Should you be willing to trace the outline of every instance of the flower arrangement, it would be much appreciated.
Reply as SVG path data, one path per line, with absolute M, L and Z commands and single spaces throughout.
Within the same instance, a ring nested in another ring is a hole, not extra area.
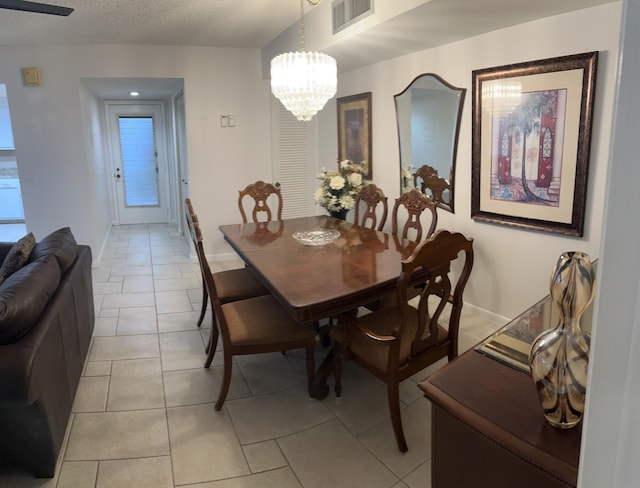
M 361 165 L 356 164 L 349 160 L 340 161 L 338 170 L 326 170 L 323 166 L 322 171 L 318 177 L 321 181 L 320 185 L 314 194 L 315 203 L 323 207 L 330 213 L 339 213 L 353 208 L 355 204 L 355 200 L 359 192 L 363 185 L 363 177 Z
M 402 191 L 404 192 L 408 191 L 413 188 L 413 184 L 412 180 L 413 174 L 413 165 L 409 162 L 402 170 Z

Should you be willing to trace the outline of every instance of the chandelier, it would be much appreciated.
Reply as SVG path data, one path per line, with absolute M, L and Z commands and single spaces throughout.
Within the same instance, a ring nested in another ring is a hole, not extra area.
M 299 121 L 310 121 L 318 111 L 322 109 L 328 100 L 335 95 L 337 87 L 337 73 L 336 60 L 328 55 L 316 52 L 306 52 L 304 44 L 304 15 L 303 0 L 300 0 L 301 16 L 301 51 L 284 53 L 273 58 L 271 62 L 271 91 Z M 307 0 L 313 7 L 318 4 L 320 0 Z
M 483 106 L 491 112 L 501 115 L 507 115 L 520 105 L 522 90 L 521 83 L 517 81 L 505 80 L 497 80 L 495 81 L 485 81 L 482 85 L 482 98 Z

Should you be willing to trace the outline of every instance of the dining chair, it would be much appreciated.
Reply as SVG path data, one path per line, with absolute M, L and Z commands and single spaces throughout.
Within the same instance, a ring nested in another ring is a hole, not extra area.
M 407 244 L 401 239 L 413 241 L 415 243 L 420 242 L 423 237 L 428 238 L 433 234 L 437 225 L 437 206 L 432 200 L 418 189 L 415 188 L 404 193 L 396 199 L 392 214 L 392 233 L 396 246 L 399 252 L 405 252 L 404 246 Z M 395 297 L 391 294 L 368 304 L 365 308 L 373 310 L 395 306 Z M 422 220 L 422 214 L 427 211 L 431 218 L 431 222 L 426 232 L 423 231 Z M 418 295 L 420 291 L 421 286 L 419 283 L 413 290 L 409 292 L 409 299 Z M 399 233 L 400 222 L 401 215 L 406 219 L 401 232 Z
M 402 272 L 397 281 L 396 306 L 382 309 L 359 317 L 347 314 L 341 316 L 339 324 L 330 333 L 334 351 L 333 360 L 336 396 L 341 396 L 341 360 L 352 360 L 386 383 L 388 404 L 398 449 L 404 453 L 408 449 L 402 426 L 399 398 L 399 383 L 444 357 L 452 360 L 458 355 L 458 336 L 460 317 L 463 304 L 463 292 L 473 266 L 473 240 L 459 233 L 452 233 L 446 230 L 439 230 L 430 238 L 420 243 L 409 258 L 402 261 Z M 416 276 L 420 277 L 423 284 L 418 303 L 413 305 L 408 302 L 408 290 L 412 290 Z M 454 261 L 456 273 L 451 270 Z M 445 311 L 450 312 L 447 320 Z
M 430 212 L 431 222 L 424 236 L 426 238 L 430 237 L 433 233 L 437 225 L 437 208 L 435 203 L 427 196 L 418 189 L 415 188 L 404 193 L 396 199 L 392 214 L 392 234 L 416 242 L 420 242 L 423 237 L 423 227 L 421 221 L 422 214 L 426 211 Z M 406 220 L 402 228 L 402 232 L 398 233 L 399 227 L 399 218 L 401 213 L 406 213 Z M 412 229 L 415 231 L 416 237 L 412 239 L 409 235 Z
M 369 183 L 363 187 L 358 194 L 355 203 L 354 223 L 374 230 L 382 231 L 387 218 L 388 210 L 387 198 L 379 187 L 373 183 Z M 376 211 L 379 204 L 382 209 L 382 214 L 378 222 L 378 214 Z M 360 211 L 362 206 L 366 207 L 360 217 Z
M 268 294 L 269 292 L 266 288 L 248 267 L 243 268 L 220 271 L 213 274 L 213 278 L 216 284 L 219 298 L 223 303 Z M 192 242 L 197 250 L 197 241 L 194 224 L 198 222 L 197 216 L 194 211 L 190 198 L 186 198 L 185 201 L 186 210 L 185 215 Z M 201 312 L 197 324 L 200 327 L 204 319 L 206 312 L 208 300 L 208 293 L 204 278 L 203 262 L 201 256 L 197 255 L 202 277 L 202 301 Z M 209 345 L 206 350 L 209 351 Z
M 231 381 L 233 356 L 283 351 L 302 348 L 306 348 L 306 364 L 308 388 L 310 390 L 314 374 L 314 354 L 316 331 L 312 325 L 297 322 L 272 294 L 223 303 L 220 299 L 217 284 L 206 260 L 198 220 L 194 219 L 193 223 L 196 242 L 196 250 L 203 264 L 202 268 L 205 282 L 213 311 L 211 341 L 205 367 L 209 367 L 216 351 L 219 336 L 222 336 L 224 361 L 223 380 L 215 407 L 218 412 L 225 402 Z M 219 327 L 219 334 L 216 325 L 216 320 Z
M 449 204 L 449 201 L 445 201 L 443 193 L 450 189 L 450 183 L 444 178 L 440 177 L 436 169 L 428 165 L 424 165 L 417 169 L 413 176 L 415 187 L 420 189 L 425 194 L 429 196 L 436 204 L 440 203 Z
M 256 223 L 275 220 L 282 220 L 282 212 L 283 202 L 280 187 L 260 180 L 248 185 L 244 189 L 239 191 L 238 205 L 244 223 L 248 223 L 247 210 L 245 207 L 248 201 L 253 203 L 251 210 L 252 221 Z M 267 200 L 273 196 L 275 200 L 274 209 L 270 207 Z M 265 214 L 266 219 L 260 220 L 261 214 Z M 273 219 L 274 214 L 276 218 Z

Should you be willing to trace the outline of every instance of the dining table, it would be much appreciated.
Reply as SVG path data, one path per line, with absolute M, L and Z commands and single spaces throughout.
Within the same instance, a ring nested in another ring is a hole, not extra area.
M 312 323 L 369 305 L 386 296 L 395 292 L 398 279 L 402 270 L 402 261 L 410 256 L 416 246 L 415 242 L 329 216 L 320 215 L 287 219 L 277 221 L 223 225 L 219 227 L 226 241 L 238 255 L 296 320 L 302 323 Z M 332 350 L 317 371 L 311 389 L 311 397 L 322 399 L 328 395 L 327 380 L 332 370 Z M 331 239 L 304 241 L 305 238 L 321 236 L 328 234 Z

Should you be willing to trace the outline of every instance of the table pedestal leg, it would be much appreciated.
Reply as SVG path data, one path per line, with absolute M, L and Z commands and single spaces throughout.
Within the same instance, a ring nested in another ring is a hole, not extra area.
M 333 371 L 333 348 L 327 355 L 316 372 L 311 385 L 309 393 L 312 398 L 321 400 L 327 397 L 329 391 L 329 387 L 326 382 Z

